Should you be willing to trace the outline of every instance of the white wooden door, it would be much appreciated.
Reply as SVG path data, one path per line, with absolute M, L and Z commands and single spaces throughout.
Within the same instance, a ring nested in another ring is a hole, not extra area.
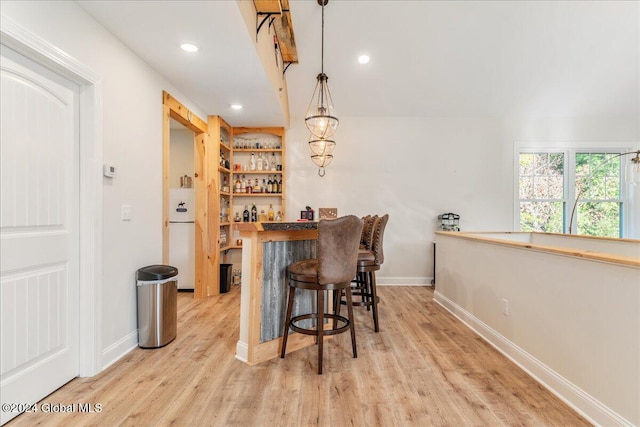
M 5 46 L 1 46 L 0 79 L 0 162 L 0 251 L 0 399 L 2 403 L 1 422 L 5 423 L 24 409 L 24 404 L 35 403 L 79 374 L 79 285 L 78 281 L 79 261 L 79 180 L 78 87 L 57 74 L 40 66 Z

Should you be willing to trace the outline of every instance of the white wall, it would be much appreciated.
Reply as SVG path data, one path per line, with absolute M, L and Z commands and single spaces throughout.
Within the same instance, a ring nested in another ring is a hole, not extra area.
M 450 235 L 438 234 L 437 239 L 438 264 L 435 299 L 465 322 L 482 336 L 597 425 L 640 425 L 640 301 L 640 267 L 590 260 L 585 258 L 462 238 Z M 504 298 L 508 301 L 509 311 L 504 315 Z
M 61 1 L 15 2 L 3 1 L 1 13 L 12 21 L 69 55 L 102 78 L 102 137 L 104 162 L 117 166 L 117 177 L 112 180 L 105 179 L 103 190 L 103 221 L 102 346 L 102 366 L 110 364 L 137 343 L 135 271 L 141 266 L 162 262 L 162 90 L 167 90 L 202 118 L 207 116 L 186 99 L 162 77 L 126 48 L 73 2 Z M 120 218 L 122 204 L 132 205 L 132 220 L 124 222 Z
M 317 169 L 309 158 L 308 135 L 301 112 L 292 112 L 291 128 L 287 132 L 288 173 L 287 217 L 294 220 L 299 210 L 310 204 L 314 209 L 321 207 L 337 207 L 339 215 L 350 214 L 390 213 L 390 218 L 385 235 L 385 262 L 378 276 L 379 283 L 396 284 L 429 283 L 432 276 L 432 243 L 437 225 L 437 214 L 451 212 L 461 214 L 461 230 L 488 231 L 508 231 L 514 228 L 514 148 L 517 144 L 542 143 L 553 146 L 566 143 L 637 146 L 640 138 L 640 119 L 636 117 L 602 118 L 486 117 L 340 117 L 340 125 L 335 137 L 337 145 L 334 160 L 323 179 L 317 175 Z
M 180 177 L 187 175 L 194 180 L 194 133 L 186 129 L 171 129 L 170 134 L 170 188 L 180 188 Z

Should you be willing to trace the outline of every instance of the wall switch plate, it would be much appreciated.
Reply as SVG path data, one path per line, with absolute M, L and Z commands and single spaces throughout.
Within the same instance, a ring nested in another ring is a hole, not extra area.
M 510 313 L 510 307 L 509 300 L 505 299 L 502 300 L 503 304 L 502 305 L 502 309 L 503 315 L 508 316 Z
M 130 221 L 131 219 L 131 217 L 132 209 L 130 205 L 122 205 L 121 213 L 121 217 L 123 221 Z

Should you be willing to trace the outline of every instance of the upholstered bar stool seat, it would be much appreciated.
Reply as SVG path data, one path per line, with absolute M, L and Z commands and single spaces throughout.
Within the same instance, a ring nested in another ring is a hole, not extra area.
M 375 254 L 370 250 L 363 249 L 359 249 L 358 254 L 358 263 L 361 264 L 375 264 Z
M 323 366 L 323 336 L 340 334 L 349 330 L 351 334 L 353 357 L 357 357 L 356 339 L 353 318 L 351 288 L 351 280 L 356 273 L 358 250 L 363 224 L 362 220 L 354 216 L 347 216 L 333 220 L 322 220 L 318 223 L 317 258 L 295 262 L 289 266 L 289 290 L 281 354 L 281 358 L 285 358 L 289 329 L 299 333 L 316 336 L 316 342 L 318 346 L 318 374 L 322 374 Z M 316 291 L 316 312 L 302 314 L 292 317 L 295 294 L 296 289 Z M 341 294 L 343 289 L 346 293 L 348 317 L 340 316 L 339 307 L 332 313 L 325 312 L 325 294 L 329 291 L 337 291 Z M 303 327 L 298 324 L 307 319 L 314 320 L 312 327 Z M 325 329 L 325 322 L 328 318 L 334 321 L 331 329 Z
M 316 258 L 311 260 L 305 260 L 296 262 L 290 265 L 288 268 L 290 276 L 295 277 L 296 280 L 307 281 L 315 281 L 317 276 L 318 268 L 318 261 Z

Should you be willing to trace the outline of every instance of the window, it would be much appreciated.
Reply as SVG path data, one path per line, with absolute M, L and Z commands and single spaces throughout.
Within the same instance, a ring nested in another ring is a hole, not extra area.
M 538 231 L 562 233 L 564 228 L 564 207 L 565 203 L 564 178 L 564 153 L 520 153 L 519 166 L 520 230 L 525 231 Z
M 622 165 L 621 158 L 617 156 L 624 151 L 610 152 L 582 150 L 553 151 L 539 150 L 530 152 L 520 151 L 518 162 L 518 209 L 520 230 L 565 233 L 572 231 L 579 234 L 608 237 L 623 237 L 624 224 L 625 193 L 622 186 Z
M 576 210 L 577 234 L 582 234 L 607 237 L 622 237 L 622 223 L 621 172 L 620 157 L 612 158 L 616 153 L 591 153 L 581 152 L 575 154 L 575 185 L 578 202 Z

